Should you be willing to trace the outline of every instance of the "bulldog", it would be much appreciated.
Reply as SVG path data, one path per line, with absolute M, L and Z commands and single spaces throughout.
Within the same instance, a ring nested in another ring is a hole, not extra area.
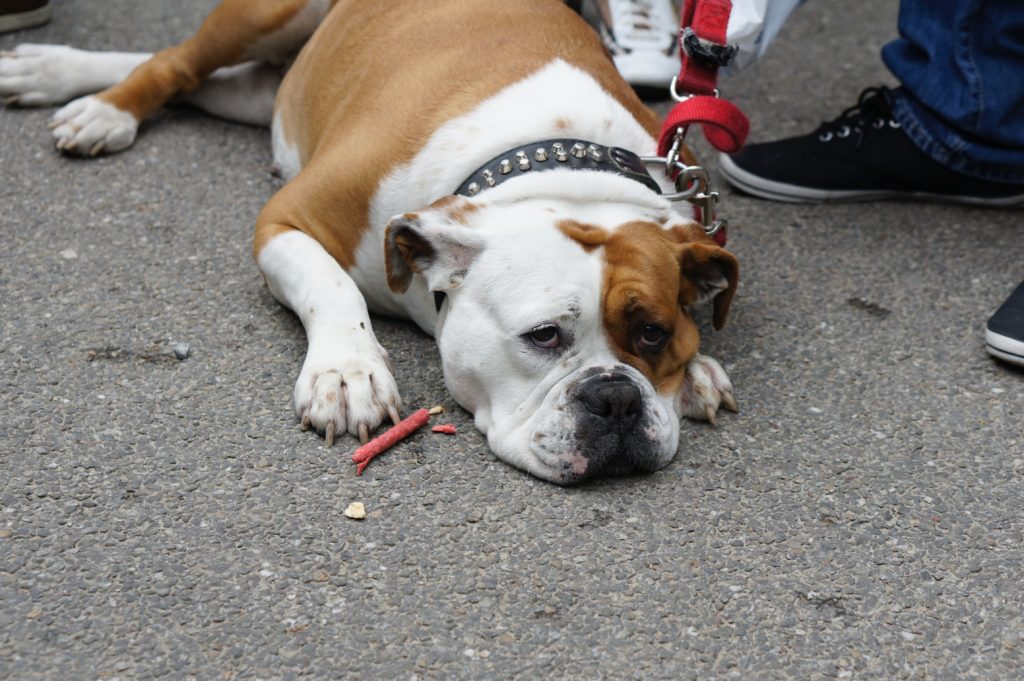
M 90 52 L 54 45 L 22 45 L 0 57 L 0 91 L 11 105 L 65 104 L 50 122 L 58 150 L 89 156 L 120 151 L 132 145 L 140 122 L 170 101 L 184 102 L 231 120 L 271 126 L 274 162 L 288 183 L 263 207 L 255 226 L 254 256 L 272 294 L 299 317 L 307 334 L 308 350 L 293 392 L 297 422 L 324 435 L 328 444 L 345 432 L 364 440 L 386 419 L 400 419 L 401 401 L 387 353 L 374 334 L 369 313 L 409 318 L 437 340 L 448 390 L 470 412 L 494 453 L 509 464 L 556 483 L 660 469 L 677 453 L 681 416 L 714 421 L 720 406 L 736 410 L 730 381 L 717 361 L 701 354 L 691 306 L 712 301 L 714 326 L 721 329 L 737 286 L 738 262 L 662 196 L 670 183 L 650 176 L 636 155 L 655 153 L 658 122 L 618 73 L 595 32 L 560 0 L 435 0 L 421 3 L 311 0 L 224 0 L 186 42 L 154 54 Z

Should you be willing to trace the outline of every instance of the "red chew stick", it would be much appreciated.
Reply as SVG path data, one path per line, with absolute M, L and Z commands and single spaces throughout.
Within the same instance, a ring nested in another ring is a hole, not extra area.
M 398 423 L 382 434 L 356 450 L 351 458 L 353 462 L 360 464 L 357 468 L 357 476 L 361 474 L 370 460 L 382 453 L 429 422 L 429 412 L 425 409 L 420 409 Z
M 444 424 L 440 425 L 432 426 L 432 432 L 438 433 L 442 433 L 452 435 L 456 435 L 456 426 L 453 424 Z

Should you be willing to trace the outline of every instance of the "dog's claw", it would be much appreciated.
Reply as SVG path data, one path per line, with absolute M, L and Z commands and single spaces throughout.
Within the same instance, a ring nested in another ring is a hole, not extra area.
M 399 411 L 394 405 L 389 405 L 387 409 L 390 419 L 392 420 L 393 424 L 397 425 L 401 420 L 401 416 Z
M 308 431 L 311 425 L 310 421 L 310 417 L 308 413 L 302 415 L 300 423 L 300 429 L 303 431 Z
M 96 156 L 104 149 L 106 145 L 105 141 L 98 142 L 90 149 L 89 154 L 91 156 Z
M 329 421 L 326 426 L 325 433 L 325 440 L 327 448 L 331 448 L 334 442 L 335 426 L 333 421 Z
M 14 105 L 18 103 L 20 98 L 19 95 L 13 95 L 5 98 L 3 102 L 5 106 L 10 106 Z
M 705 415 L 706 419 L 712 426 L 716 426 L 717 424 L 715 409 L 709 405 L 705 409 Z
M 726 391 L 721 394 L 721 403 L 730 411 L 738 414 L 739 410 L 735 398 L 731 392 Z
M 360 423 L 358 427 L 360 441 L 364 444 L 369 441 L 369 432 L 368 427 L 366 423 Z

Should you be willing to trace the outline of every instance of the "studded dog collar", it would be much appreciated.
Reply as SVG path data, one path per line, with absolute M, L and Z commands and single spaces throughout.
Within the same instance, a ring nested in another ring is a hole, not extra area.
M 498 185 L 509 179 L 531 172 L 561 169 L 606 171 L 639 182 L 658 194 L 662 193 L 659 186 L 647 171 L 641 158 L 633 152 L 617 147 L 609 147 L 577 139 L 552 139 L 532 143 L 511 149 L 495 157 L 473 172 L 453 194 L 472 197 L 487 189 Z

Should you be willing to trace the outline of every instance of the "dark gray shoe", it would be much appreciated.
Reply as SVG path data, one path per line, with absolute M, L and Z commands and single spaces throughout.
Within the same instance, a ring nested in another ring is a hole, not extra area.
M 986 348 L 987 352 L 998 359 L 1024 367 L 1024 282 L 1022 282 L 992 316 L 988 321 L 986 329 Z

